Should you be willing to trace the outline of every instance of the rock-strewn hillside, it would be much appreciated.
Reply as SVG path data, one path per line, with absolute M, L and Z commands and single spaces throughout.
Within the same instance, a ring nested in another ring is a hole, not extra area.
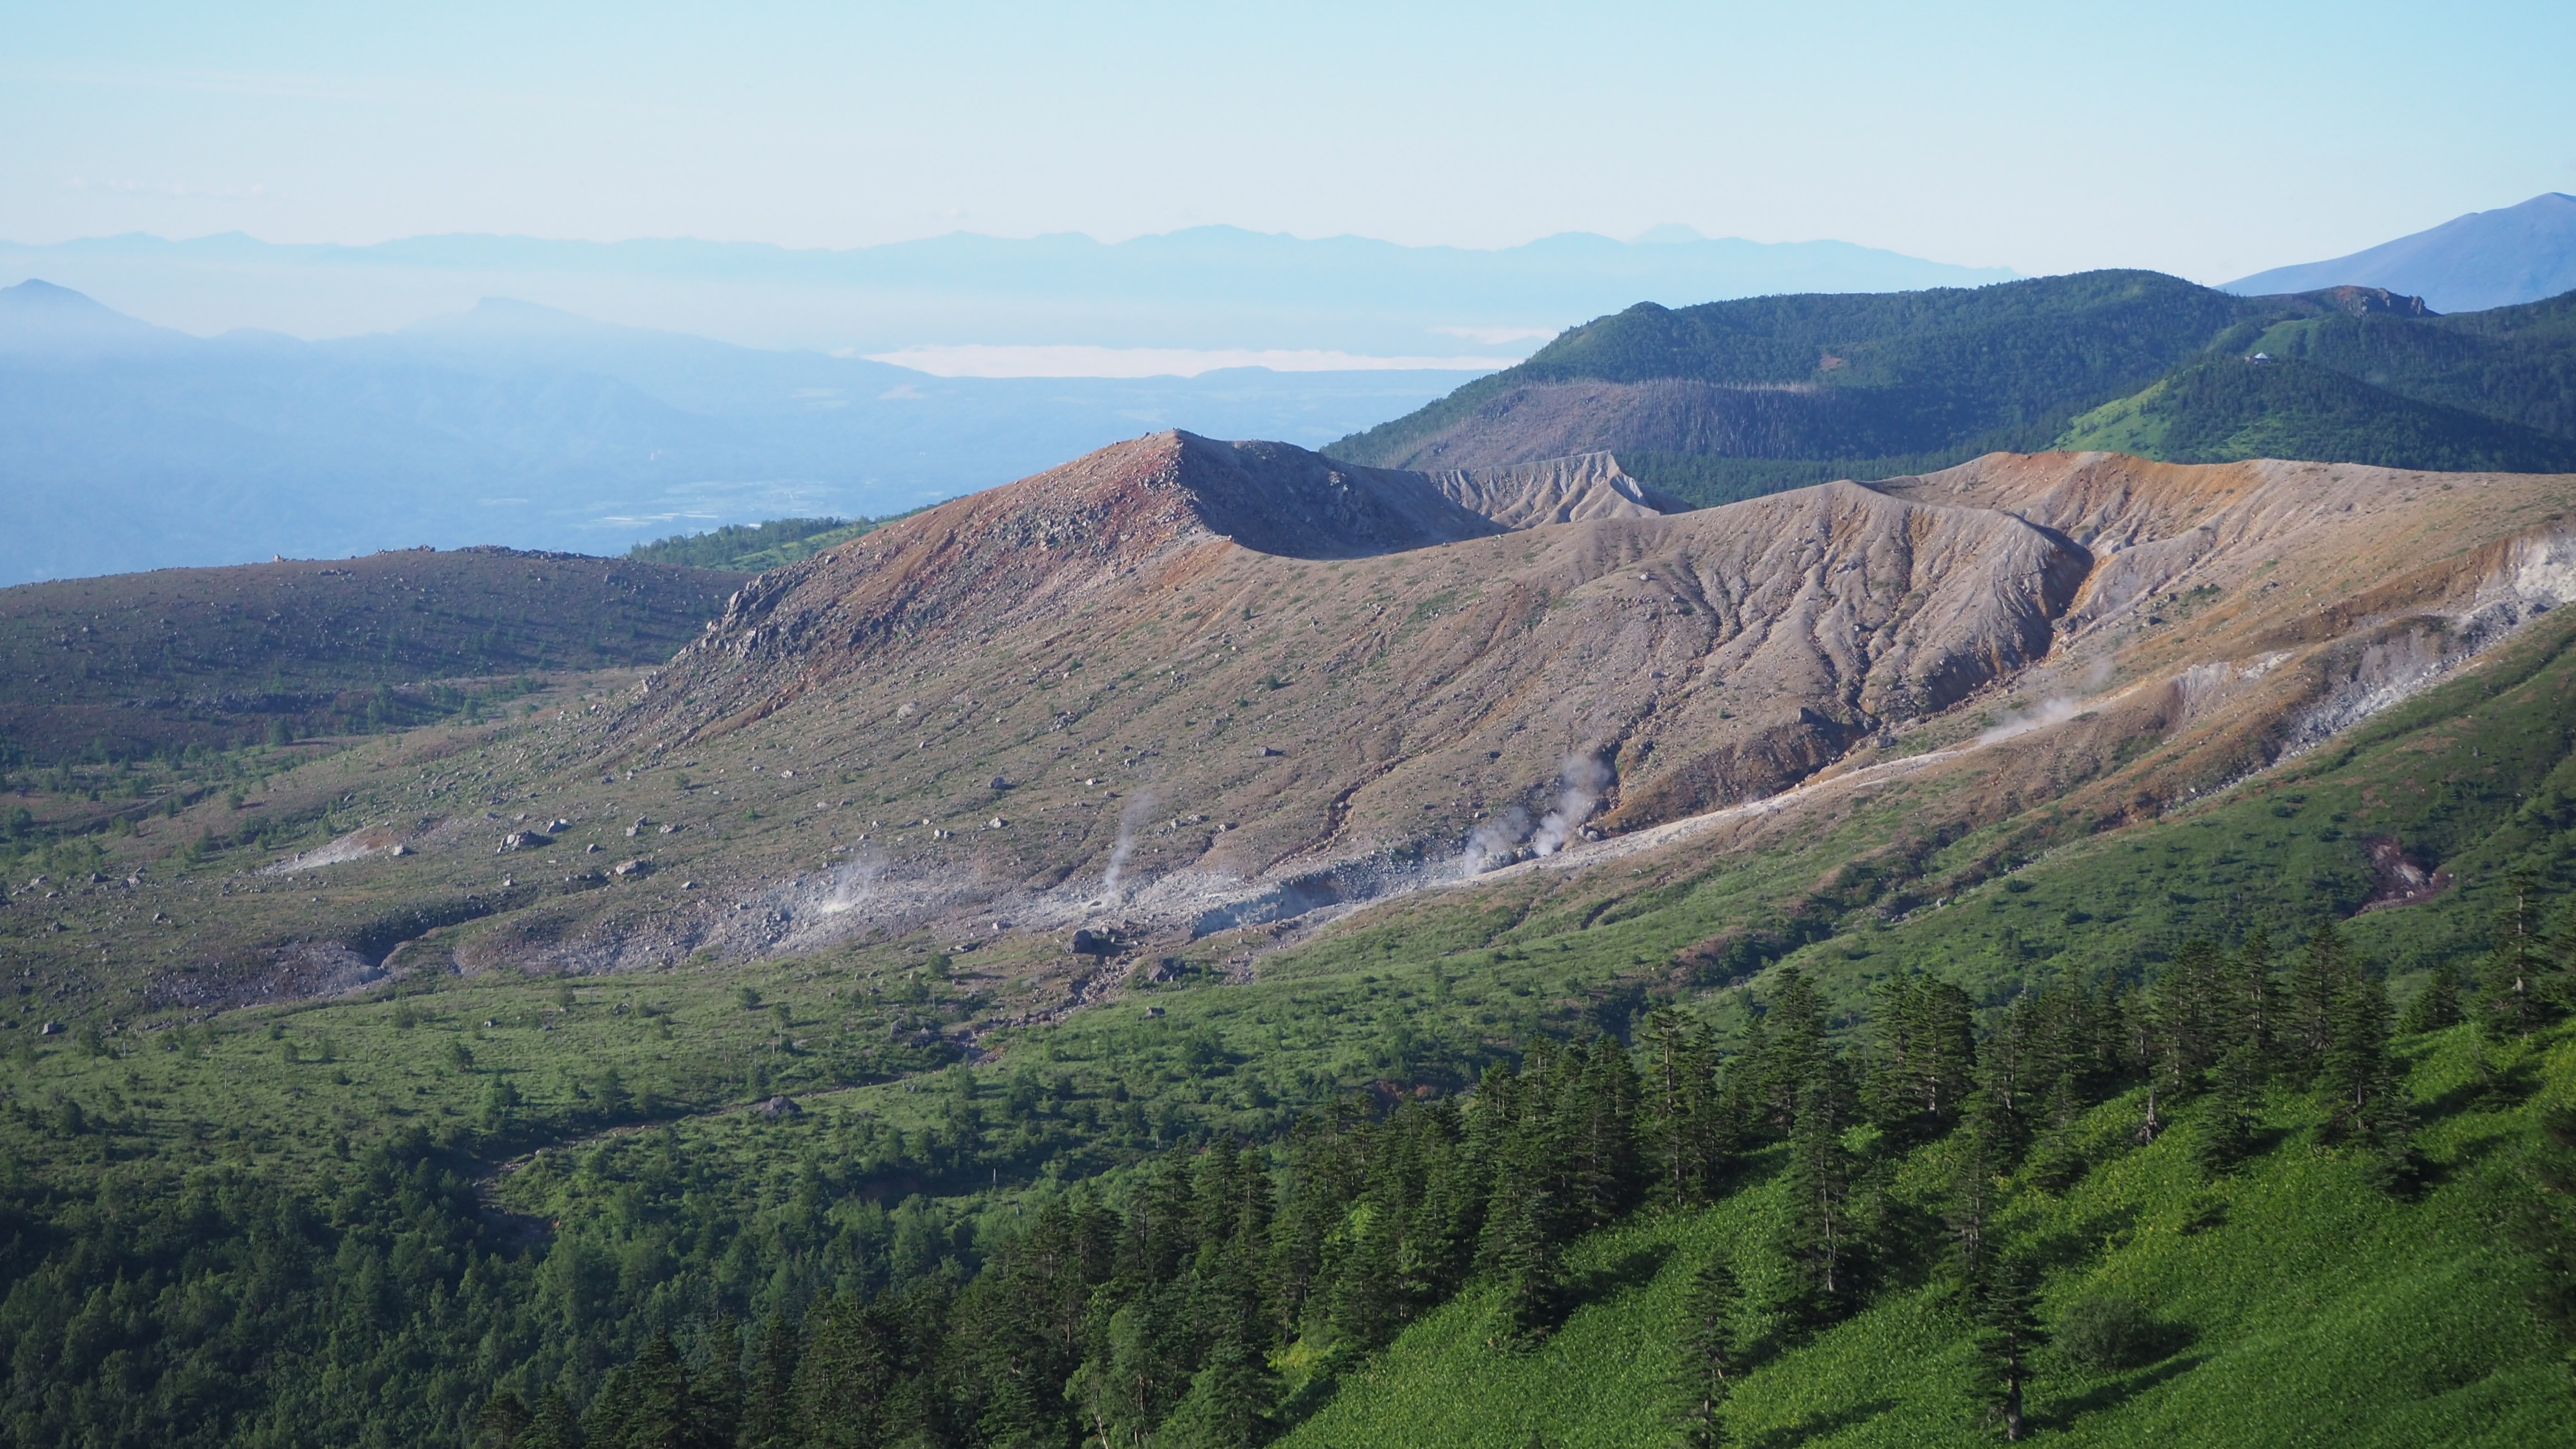
M 1006 492 L 947 507 L 760 582 L 615 725 L 608 741 L 660 763 L 774 749 L 838 780 L 801 828 L 874 861 L 869 910 L 888 922 L 972 908 L 1029 921 L 1075 920 L 1111 901 L 1171 929 L 1205 929 L 1447 879 L 1599 834 L 1629 833 L 1821 782 L 1893 770 L 1965 772 L 1955 810 L 1968 821 L 2058 797 L 2113 822 L 2232 778 L 2414 689 L 2526 616 L 2572 593 L 2555 521 L 2576 480 L 2268 463 L 2192 468 L 2102 454 L 2000 455 L 1924 477 L 1803 489 L 1722 509 L 1606 518 L 1410 547 L 1386 496 L 1407 476 L 1335 470 L 1292 449 L 1223 447 L 1168 434 L 1108 451 Z M 1267 529 L 1298 509 L 1310 529 L 1267 553 L 1218 532 L 1258 486 Z M 821 929 L 826 877 L 761 885 L 796 929 Z M 1293 480 L 1336 477 L 1339 491 L 1299 493 Z
M 316 885 L 218 901 L 194 930 L 229 965 L 188 980 L 203 995 L 253 959 L 276 959 L 275 988 L 382 959 L 586 969 L 765 954 L 925 928 L 988 940 L 1090 927 L 1143 943 L 1322 921 L 1350 903 L 1512 871 L 1691 868 L 1830 821 L 1862 792 L 1905 789 L 1907 830 L 1938 839 L 2039 812 L 2068 830 L 2115 830 L 2324 740 L 2425 685 L 2576 590 L 2576 476 L 2438 475 L 2318 463 L 2169 465 L 2112 454 L 1995 455 L 1926 476 L 1811 487 L 1717 509 L 1666 514 L 1602 458 L 1452 477 L 1350 468 L 1295 448 L 1158 434 L 893 524 L 745 585 L 706 634 L 631 693 L 580 697 L 492 738 L 402 737 L 317 777 L 328 797 L 251 808 L 328 811 L 375 834 L 287 862 Z

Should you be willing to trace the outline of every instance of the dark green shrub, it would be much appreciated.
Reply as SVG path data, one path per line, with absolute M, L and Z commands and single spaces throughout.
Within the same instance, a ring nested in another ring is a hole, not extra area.
M 2187 1335 L 2176 1326 L 2161 1322 L 2136 1301 L 2117 1294 L 2089 1294 L 2068 1305 L 2058 1316 L 2053 1337 L 2058 1353 L 2076 1368 L 2098 1372 L 2112 1372 L 2139 1367 L 2166 1357 L 2178 1349 Z

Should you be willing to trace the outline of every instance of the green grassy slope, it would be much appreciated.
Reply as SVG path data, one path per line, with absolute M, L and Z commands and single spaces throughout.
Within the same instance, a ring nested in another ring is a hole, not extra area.
M 2115 451 L 2175 462 L 2222 462 L 2253 458 L 2315 458 L 2440 471 L 2560 472 L 2576 468 L 2576 441 L 2449 406 L 2410 400 L 2327 367 L 2285 357 L 2262 362 L 2224 357 L 2178 369 L 2139 393 L 2078 416 L 2052 445 L 2059 448 Z
M 2558 1441 L 2568 1412 L 2565 1360 L 2523 1306 L 2536 1281 L 2527 1262 L 2499 1240 L 2498 1219 L 2518 1196 L 2536 1108 L 2475 1108 L 2471 1033 L 2465 1028 L 2414 1045 L 2410 1084 L 2435 1182 L 2416 1198 L 2393 1198 L 2366 1183 L 2354 1160 L 2317 1146 L 2318 1111 L 2304 1096 L 2275 1095 L 2265 1121 L 2274 1147 L 2213 1183 L 2191 1164 L 2192 1122 L 2139 1149 L 2131 1142 L 2141 1105 L 2134 1094 L 2096 1109 L 2080 1127 L 2089 1173 L 2062 1193 L 2016 1178 L 2003 1228 L 2045 1254 L 2044 1322 L 2088 1294 L 2117 1294 L 2145 1306 L 2171 1335 L 2149 1363 L 2106 1370 L 2043 1354 L 2029 1407 L 2049 1441 L 2088 1445 L 2531 1445 Z M 1703 1212 L 1648 1219 L 1587 1241 L 1574 1266 L 1595 1276 L 1595 1292 L 1544 1345 L 1522 1354 L 1494 1349 L 1489 1295 L 1468 1295 L 1418 1324 L 1283 1443 L 1301 1449 L 1392 1444 L 1500 1449 L 1655 1444 L 1669 1432 L 1688 1279 L 1712 1253 L 1755 1259 L 1783 1203 L 1777 1177 Z M 1890 1284 L 1863 1313 L 1806 1338 L 1777 1339 L 1735 1391 L 1730 1426 L 1744 1443 L 1914 1446 L 1994 1442 L 1968 1319 L 1936 1274 L 1934 1282 Z M 2516 1056 L 2552 1102 L 2576 1095 L 2576 1044 L 2562 1035 Z M 1946 1144 L 1934 1144 L 1901 1168 L 1893 1196 L 1925 1206 Z

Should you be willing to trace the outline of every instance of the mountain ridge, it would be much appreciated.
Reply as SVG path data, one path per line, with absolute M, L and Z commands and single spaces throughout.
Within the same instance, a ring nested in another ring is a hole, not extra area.
M 1758 243 L 1735 238 L 1631 244 L 1587 233 L 1565 233 L 1506 248 L 1419 247 L 1359 237 L 1308 239 L 1215 225 L 1106 243 L 1073 233 L 1014 240 L 962 233 L 841 250 L 675 239 L 596 242 L 468 235 L 401 239 L 369 246 L 270 244 L 239 235 L 183 241 L 136 236 L 36 246 L 0 242 L 0 280 L 43 273 L 205 331 L 251 324 L 324 335 L 383 329 L 496 292 L 754 345 L 877 351 L 935 342 L 1329 349 L 1410 356 L 1479 332 L 1546 333 L 1641 296 L 1681 302 L 1782 290 L 1865 290 L 2006 279 L 2010 269 L 1955 266 L 1841 242 Z
M 1968 291 L 1767 298 L 1672 309 L 1642 304 L 1568 332 L 1517 366 L 1478 379 L 1415 413 L 1326 445 L 1328 453 L 1381 466 L 1493 466 L 1540 456 L 1606 448 L 1647 481 L 1702 502 L 1720 502 L 1785 484 L 1938 469 L 1988 451 L 2090 446 L 2075 420 L 2100 408 L 2209 414 L 2120 435 L 2119 445 L 2184 462 L 2278 453 L 2394 466 L 2552 470 L 2576 455 L 2576 340 L 2567 297 L 2480 313 L 2434 314 L 2420 299 L 2349 284 L 2296 295 L 2241 298 L 2155 273 L 2127 271 L 2035 279 Z M 2269 373 L 2227 372 L 2218 364 L 2263 356 L 2294 361 Z M 2304 371 L 2309 364 L 2349 376 L 2349 382 Z
M 2225 290 L 2248 295 L 2295 292 L 2346 284 L 2378 286 L 2420 295 L 2441 312 L 2465 312 L 2539 301 L 2576 289 L 2576 196 L 2550 191 L 2510 207 L 2467 213 L 2437 226 L 2335 259 L 2273 268 L 2222 285 Z

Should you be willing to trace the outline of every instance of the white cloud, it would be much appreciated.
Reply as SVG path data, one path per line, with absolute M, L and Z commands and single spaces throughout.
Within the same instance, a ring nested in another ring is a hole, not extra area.
M 1063 377 L 1138 378 L 1158 376 L 1193 376 L 1224 368 L 1263 368 L 1277 372 L 1420 370 L 1493 371 L 1513 365 L 1517 358 L 1485 356 L 1377 356 L 1329 350 L 1118 348 L 1083 345 L 924 345 L 873 355 L 871 359 L 943 377 Z

